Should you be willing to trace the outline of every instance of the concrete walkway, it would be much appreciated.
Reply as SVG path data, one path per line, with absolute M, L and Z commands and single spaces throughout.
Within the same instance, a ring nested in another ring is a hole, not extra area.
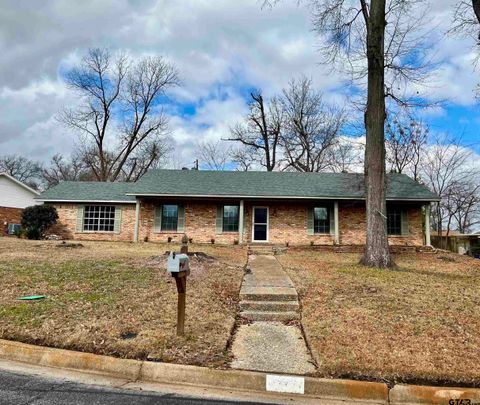
M 237 332 L 232 347 L 234 358 L 232 368 L 272 372 L 296 374 L 304 374 L 315 371 L 315 367 L 309 353 L 300 329 L 293 325 L 286 325 L 281 321 L 288 321 L 299 318 L 299 312 L 298 295 L 292 282 L 275 257 L 270 255 L 251 255 L 248 262 L 249 272 L 245 274 L 240 293 L 240 315 L 244 318 L 254 322 L 247 325 L 241 325 Z

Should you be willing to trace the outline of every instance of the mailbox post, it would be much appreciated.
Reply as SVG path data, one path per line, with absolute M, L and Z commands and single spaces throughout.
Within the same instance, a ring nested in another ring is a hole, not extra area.
M 178 254 L 174 252 L 171 252 L 167 261 L 167 271 L 175 278 L 178 296 L 177 309 L 177 336 L 183 336 L 184 334 L 185 315 L 186 299 L 186 291 L 187 277 L 190 273 L 188 254 Z

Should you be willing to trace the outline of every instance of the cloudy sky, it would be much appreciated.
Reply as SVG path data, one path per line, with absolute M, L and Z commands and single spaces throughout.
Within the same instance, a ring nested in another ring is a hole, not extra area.
M 228 135 L 228 128 L 246 112 L 249 90 L 259 87 L 267 95 L 280 91 L 290 79 L 303 74 L 312 78 L 315 86 L 331 99 L 340 100 L 345 92 L 345 78 L 320 64 L 319 39 L 311 29 L 310 12 L 304 7 L 297 7 L 297 1 L 284 0 L 272 8 L 262 8 L 261 0 L 41 0 L 2 0 L 0 18 L 0 154 L 21 154 L 30 158 L 45 161 L 56 153 L 68 154 L 74 148 L 76 136 L 58 123 L 54 117 L 62 107 L 74 105 L 76 98 L 65 86 L 61 73 L 77 62 L 89 47 L 104 47 L 125 50 L 135 57 L 145 54 L 160 54 L 177 64 L 183 85 L 170 96 L 176 101 L 170 108 L 170 128 L 177 147 L 174 159 L 179 164 L 189 164 L 196 156 L 196 146 L 200 140 L 215 140 Z M 434 132 L 462 132 L 465 143 L 480 151 L 478 133 L 480 117 L 474 90 L 480 75 L 472 66 L 475 51 L 472 40 L 443 35 L 451 24 L 451 13 L 456 0 L 436 0 L 430 10 L 427 22 L 434 31 L 431 49 L 437 63 L 434 83 L 428 89 L 426 97 L 430 99 L 447 99 L 449 103 L 422 113 Z

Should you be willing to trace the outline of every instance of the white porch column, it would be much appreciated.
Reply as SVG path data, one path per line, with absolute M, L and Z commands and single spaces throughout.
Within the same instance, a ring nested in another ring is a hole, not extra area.
M 244 200 L 240 200 L 239 215 L 239 243 L 242 244 L 243 244 L 244 226 Z
M 139 236 L 140 218 L 140 201 L 137 197 L 136 202 L 135 218 L 134 233 L 134 241 L 136 244 L 139 240 Z
M 431 246 L 430 226 L 430 203 L 427 203 L 425 207 L 425 232 L 426 246 Z
M 338 205 L 338 201 L 335 201 L 334 204 L 334 227 L 335 225 L 334 232 L 334 236 L 335 244 L 340 244 L 339 229 L 339 216 Z

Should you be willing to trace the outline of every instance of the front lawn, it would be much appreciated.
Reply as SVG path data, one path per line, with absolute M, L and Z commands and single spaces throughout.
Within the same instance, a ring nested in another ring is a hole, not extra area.
M 300 295 L 302 306 L 302 323 L 310 342 L 312 351 L 319 363 L 319 374 L 325 376 L 360 378 L 398 382 L 402 381 L 456 384 L 480 385 L 480 260 L 444 253 L 402 253 L 395 256 L 399 270 L 382 270 L 370 269 L 357 265 L 361 255 L 307 250 L 291 250 L 284 255 L 278 257 L 290 275 Z
M 208 256 L 191 259 L 192 272 L 188 279 L 185 337 L 179 338 L 175 335 L 177 295 L 174 279 L 165 272 L 166 259 L 162 254 L 172 246 L 163 244 L 142 244 L 99 242 L 80 242 L 85 246 L 77 248 L 57 247 L 61 242 L 19 240 L 14 238 L 0 238 L 0 284 L 2 288 L 0 299 L 0 338 L 16 340 L 24 342 L 123 357 L 212 366 L 222 366 L 226 360 L 226 347 L 235 318 L 238 293 L 243 275 L 243 267 L 246 261 L 246 251 L 239 246 L 191 245 L 189 251 L 202 251 Z M 19 296 L 45 294 L 47 299 L 31 302 L 18 301 Z

